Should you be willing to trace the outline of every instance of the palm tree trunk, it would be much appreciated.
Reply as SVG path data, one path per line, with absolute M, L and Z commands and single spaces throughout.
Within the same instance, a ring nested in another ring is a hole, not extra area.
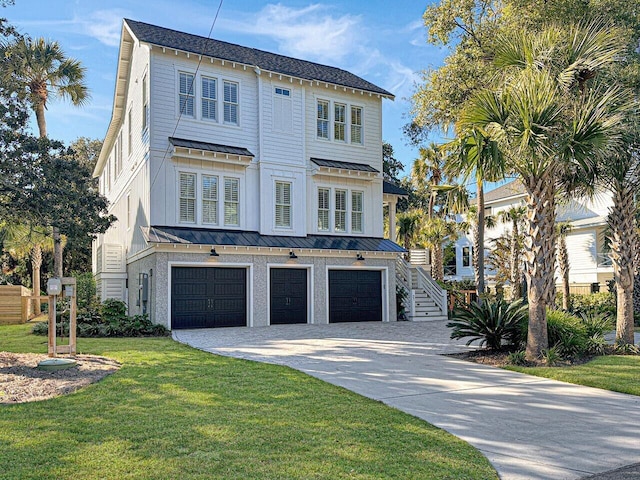
M 41 293 L 40 284 L 41 282 L 40 277 L 42 261 L 42 250 L 40 245 L 36 244 L 32 249 L 31 253 L 32 271 L 32 280 L 33 296 L 38 297 L 33 301 L 34 311 L 35 315 L 39 315 L 41 311 L 41 302 L 39 297 Z
M 520 262 L 518 247 L 518 238 L 519 234 L 517 221 L 513 221 L 510 245 L 510 280 L 512 287 L 511 299 L 514 301 L 518 299 L 522 296 Z
M 525 186 L 528 194 L 526 199 L 527 207 L 525 242 L 525 259 L 526 267 L 525 271 L 528 285 L 529 319 L 526 353 L 527 359 L 532 360 L 539 358 L 544 350 L 548 349 L 548 340 L 546 314 L 547 303 L 550 297 L 554 282 L 555 267 L 555 181 L 549 171 L 539 177 L 530 177 L 525 179 Z
M 475 226 L 473 252 L 472 253 L 475 278 L 476 283 L 477 301 L 478 305 L 482 305 L 482 296 L 485 292 L 485 287 L 484 274 L 485 270 L 484 253 L 485 219 L 483 182 L 481 180 L 477 182 L 477 221 Z
M 431 251 L 433 260 L 432 265 L 432 276 L 435 280 L 440 281 L 444 281 L 443 249 L 440 245 L 440 247 L 432 248 Z
M 47 137 L 47 129 L 45 117 L 45 110 L 44 103 L 38 103 L 35 108 L 36 117 L 39 133 L 40 138 Z
M 63 277 L 63 249 L 61 237 L 59 229 L 57 227 L 53 227 L 54 256 L 54 277 L 61 278 Z
M 562 281 L 562 291 L 563 289 L 562 306 L 563 310 L 568 311 L 569 309 L 570 292 L 569 279 L 569 259 L 565 235 L 560 235 L 558 239 L 558 261 L 560 274 Z
M 634 264 L 636 240 L 635 219 L 634 215 L 635 211 L 634 193 L 632 189 L 619 182 L 614 185 L 613 206 L 610 211 L 608 219 L 610 229 L 611 251 L 617 294 L 617 301 L 616 343 L 623 344 L 634 344 L 633 298 L 634 278 Z

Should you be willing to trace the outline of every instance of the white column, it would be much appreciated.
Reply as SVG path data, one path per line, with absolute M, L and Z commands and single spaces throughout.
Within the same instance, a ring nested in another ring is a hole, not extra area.
M 393 242 L 397 242 L 396 233 L 396 211 L 397 199 L 393 198 L 388 201 L 389 209 L 389 237 Z

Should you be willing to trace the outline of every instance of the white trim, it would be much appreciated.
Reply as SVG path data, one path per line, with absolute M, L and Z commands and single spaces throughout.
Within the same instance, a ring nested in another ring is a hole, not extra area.
M 167 274 L 168 307 L 167 312 L 168 316 L 167 321 L 168 329 L 171 329 L 172 321 L 171 299 L 172 293 L 172 280 L 171 276 L 173 267 L 187 267 L 210 268 L 247 268 L 247 318 L 246 327 L 253 327 L 254 322 L 253 315 L 253 263 L 223 263 L 201 262 L 175 261 L 168 260 L 167 265 L 168 269 Z
M 270 303 L 271 287 L 271 268 L 305 269 L 307 272 L 307 320 L 306 324 L 315 324 L 314 301 L 314 268 L 314 264 L 302 264 L 295 262 L 297 263 L 267 263 L 267 277 L 266 281 L 267 287 L 267 325 L 271 327 L 271 307 Z
M 389 315 L 389 280 L 388 267 L 374 266 L 356 266 L 326 265 L 325 279 L 326 293 L 325 304 L 327 315 L 327 324 L 330 324 L 330 306 L 329 273 L 330 270 L 356 270 L 381 271 L 381 285 L 382 307 L 382 322 L 390 322 Z

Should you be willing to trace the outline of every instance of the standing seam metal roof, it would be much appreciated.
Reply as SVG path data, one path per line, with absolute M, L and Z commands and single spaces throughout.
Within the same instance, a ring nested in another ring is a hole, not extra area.
M 258 67 L 265 70 L 311 81 L 319 81 L 375 93 L 393 98 L 393 94 L 347 71 L 338 68 L 268 52 L 174 30 L 128 19 L 123 19 L 137 38 L 141 41 L 160 46 L 211 57 L 219 59 Z

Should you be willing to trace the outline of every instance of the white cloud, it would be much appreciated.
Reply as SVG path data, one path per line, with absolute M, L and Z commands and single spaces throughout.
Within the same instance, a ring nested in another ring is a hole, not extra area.
M 108 46 L 113 46 L 117 47 L 119 43 L 122 24 L 122 18 L 127 14 L 120 10 L 101 10 L 91 13 L 87 20 L 83 20 L 76 17 L 75 21 L 80 25 L 84 33 L 98 40 L 102 43 Z
M 332 15 L 326 6 L 315 4 L 299 9 L 278 4 L 269 4 L 256 14 L 243 21 L 226 21 L 219 27 L 236 32 L 248 33 L 269 37 L 277 43 L 280 52 L 287 55 L 323 62 L 329 62 L 334 64 L 353 53 L 355 47 L 364 40 L 363 30 L 361 26 L 361 17 L 347 14 L 339 16 Z

